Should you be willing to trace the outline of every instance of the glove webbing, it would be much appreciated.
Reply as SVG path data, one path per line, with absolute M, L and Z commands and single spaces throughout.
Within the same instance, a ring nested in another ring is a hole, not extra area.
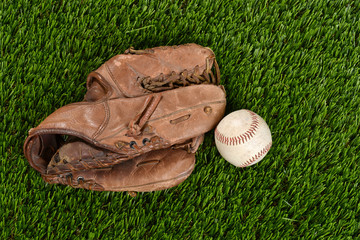
M 200 75 L 198 70 L 199 66 L 196 66 L 194 70 L 184 70 L 183 72 L 177 73 L 173 71 L 171 74 L 167 75 L 161 74 L 153 79 L 149 76 L 138 79 L 143 88 L 153 92 L 158 92 L 191 85 L 202 84 L 206 83 L 211 84 L 220 85 L 220 70 L 217 62 L 214 55 L 214 57 L 206 59 L 206 68 Z M 132 47 L 124 52 L 127 54 L 143 54 L 152 53 L 153 51 L 152 49 L 136 50 Z M 215 69 L 215 74 L 213 73 L 211 64 L 210 63 L 210 59 L 213 59 L 214 63 L 213 65 Z
M 216 60 L 214 58 L 215 75 L 210 66 L 210 62 L 209 57 L 206 61 L 207 68 L 200 74 L 197 74 L 197 69 L 199 68 L 197 65 L 193 71 L 185 70 L 178 74 L 173 72 L 169 75 L 160 74 L 160 75 L 154 78 L 146 77 L 138 79 L 143 88 L 153 92 L 158 92 L 186 86 L 201 84 L 206 84 L 204 83 L 218 85 L 220 84 L 220 74 L 219 67 Z

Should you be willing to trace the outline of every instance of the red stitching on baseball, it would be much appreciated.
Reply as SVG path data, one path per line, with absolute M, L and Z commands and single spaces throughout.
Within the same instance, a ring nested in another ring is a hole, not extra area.
M 248 141 L 254 136 L 259 126 L 259 120 L 254 112 L 247 110 L 247 111 L 251 116 L 252 122 L 249 129 L 244 133 L 238 136 L 230 137 L 225 136 L 221 133 L 220 133 L 216 127 L 215 131 L 215 136 L 218 141 L 224 144 L 229 145 L 236 145 L 247 142 Z
M 246 167 L 250 165 L 256 161 L 261 157 L 267 153 L 270 149 L 272 145 L 272 142 L 271 142 L 267 145 L 260 151 L 244 163 L 244 164 L 238 166 L 241 167 Z

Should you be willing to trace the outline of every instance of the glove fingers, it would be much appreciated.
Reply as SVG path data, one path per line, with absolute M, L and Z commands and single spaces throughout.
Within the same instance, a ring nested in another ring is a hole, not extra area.
M 75 137 L 72 137 L 56 151 L 56 153 L 52 156 L 48 166 L 52 168 L 55 168 L 60 165 L 73 165 L 74 163 L 81 162 L 88 169 L 92 168 L 91 162 L 99 162 L 106 158 L 108 159 L 111 158 L 115 160 L 118 155 L 108 150 L 94 146 Z M 190 139 L 182 144 L 174 145 L 171 149 L 181 149 L 186 151 L 189 153 L 195 153 L 203 141 L 204 139 L 204 135 L 200 135 L 200 136 Z M 153 156 L 150 153 L 146 156 Z
M 217 66 L 214 53 L 211 49 L 195 44 L 184 44 L 186 45 L 159 47 L 143 50 L 136 50 L 130 49 L 123 54 L 114 56 L 106 62 L 95 71 L 89 74 L 87 81 L 87 87 L 88 91 L 85 98 L 88 102 L 101 99 L 101 96 L 109 98 L 130 97 L 142 96 L 151 93 L 168 90 L 195 84 L 204 84 L 208 83 L 215 84 L 219 84 L 220 78 L 219 68 Z M 211 73 L 214 67 L 215 75 Z
M 174 150 L 170 149 L 163 149 L 161 150 L 153 151 L 113 166 L 112 168 L 97 169 L 93 169 L 52 176 L 43 175 L 44 180 L 50 183 L 58 183 L 73 186 L 71 187 L 102 191 L 125 191 L 146 192 L 167 189 L 176 186 L 184 181 L 190 175 L 194 168 L 195 164 L 195 154 L 181 149 Z

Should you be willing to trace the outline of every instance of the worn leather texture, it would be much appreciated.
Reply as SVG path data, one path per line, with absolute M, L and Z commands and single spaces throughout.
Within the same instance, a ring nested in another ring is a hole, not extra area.
M 209 131 L 214 128 L 224 115 L 226 100 L 223 88 L 215 85 L 196 85 L 134 98 L 122 98 L 93 102 L 82 102 L 70 104 L 58 109 L 44 120 L 38 127 L 30 130 L 29 135 L 25 143 L 25 154 L 30 163 L 34 168 L 42 173 L 51 174 L 56 174 L 60 172 L 85 169 L 91 163 L 91 168 L 99 168 L 116 164 L 122 161 L 127 160 L 153 150 L 161 149 L 185 142 Z M 44 159 L 53 149 L 55 150 L 62 144 L 56 139 L 57 135 L 75 136 L 98 147 L 112 151 L 114 156 L 110 162 L 110 157 L 102 161 L 85 163 L 82 161 L 69 163 L 65 165 L 59 165 L 55 168 L 42 166 L 44 161 L 48 163 L 49 159 Z M 133 133 L 131 131 L 132 123 L 145 111 L 144 104 L 150 103 L 152 98 L 160 98 L 158 103 L 151 114 L 145 116 L 143 126 Z
M 195 84 L 219 84 L 220 80 L 220 72 L 213 52 L 210 48 L 206 48 L 196 44 L 192 43 L 178 46 L 167 46 L 141 50 L 128 49 L 124 54 L 117 55 L 113 57 L 88 76 L 87 81 L 87 92 L 84 98 L 88 101 L 96 101 L 105 98 L 134 97 L 141 96 L 151 93 L 163 91 Z
M 50 183 L 68 185 L 73 187 L 99 191 L 119 191 L 146 192 L 166 189 L 177 185 L 184 181 L 193 171 L 195 164 L 195 153 L 190 153 L 181 149 L 176 150 L 162 149 L 163 150 L 152 151 L 135 158 L 128 161 L 124 161 L 116 165 L 110 167 L 98 169 L 91 169 L 79 171 L 75 171 L 68 173 L 61 173 L 58 175 L 43 175 L 44 180 Z
M 210 49 L 194 44 L 160 47 L 151 49 L 139 50 L 129 49 L 125 53 L 112 58 L 95 71 L 89 74 L 87 81 L 87 91 L 84 101 L 67 105 L 58 109 L 44 120 L 39 126 L 30 130 L 24 145 L 24 153 L 31 166 L 42 174 L 43 179 L 48 182 L 101 191 L 154 191 L 176 186 L 189 176 L 195 165 L 195 153 L 202 142 L 204 134 L 215 127 L 224 115 L 226 101 L 224 88 L 219 86 L 220 74 L 214 54 Z

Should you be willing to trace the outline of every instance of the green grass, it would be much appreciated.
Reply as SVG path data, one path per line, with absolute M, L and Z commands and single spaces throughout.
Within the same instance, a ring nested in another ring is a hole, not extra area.
M 360 4 L 353 1 L 221 1 L 120 1 L 5 1 L 0 2 L 0 128 L 0 239 L 38 238 L 43 239 L 137 239 L 142 238 L 165 239 L 299 239 L 359 239 L 360 231 L 359 156 L 360 146 L 359 133 L 360 43 Z M 265 159 L 255 166 L 243 169 L 235 168 L 220 157 L 215 147 L 211 131 L 197 154 L 197 163 L 193 173 L 182 185 L 165 191 L 139 194 L 135 199 L 124 193 L 96 192 L 45 183 L 37 172 L 30 167 L 23 155 L 22 147 L 28 131 L 60 106 L 83 99 L 87 74 L 115 55 L 132 46 L 138 49 L 163 45 L 172 45 L 193 42 L 213 48 L 221 69 L 223 83 L 227 91 L 227 113 L 241 108 L 250 109 L 263 117 L 270 126 L 273 136 L 273 146 Z

